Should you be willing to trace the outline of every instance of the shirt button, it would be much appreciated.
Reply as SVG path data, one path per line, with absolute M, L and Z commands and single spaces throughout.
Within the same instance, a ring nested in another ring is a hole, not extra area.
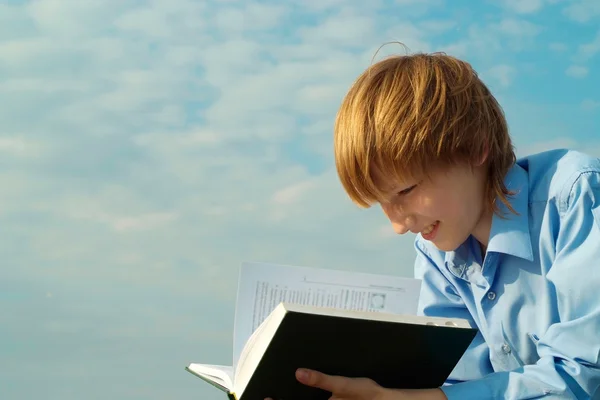
M 496 296 L 495 292 L 488 292 L 487 296 L 489 300 L 493 300 L 492 301 L 496 298 Z
M 506 354 L 510 354 L 511 350 L 510 346 L 506 343 L 502 345 L 502 351 Z

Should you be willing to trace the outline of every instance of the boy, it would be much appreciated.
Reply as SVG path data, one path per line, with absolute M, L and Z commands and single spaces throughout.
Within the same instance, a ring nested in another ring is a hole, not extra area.
M 371 380 L 329 376 L 315 371 L 298 370 L 297 377 L 302 383 L 331 391 L 333 400 L 472 399 L 600 399 L 600 160 L 577 152 L 551 151 L 516 160 L 502 109 L 468 63 L 443 54 L 420 54 L 387 58 L 362 73 L 342 102 L 335 124 L 335 158 L 338 175 L 349 197 L 363 208 L 379 202 L 397 234 L 416 233 L 416 277 L 423 279 L 419 313 L 431 316 L 468 318 L 481 331 L 445 385 L 441 388 L 409 391 L 383 389 Z

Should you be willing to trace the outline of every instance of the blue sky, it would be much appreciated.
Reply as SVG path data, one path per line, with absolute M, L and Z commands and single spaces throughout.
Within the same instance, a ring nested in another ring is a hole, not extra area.
M 157 399 L 187 397 L 216 400 L 223 395 L 182 370 L 188 362 L 230 363 L 237 270 L 244 259 L 412 276 L 412 237 L 395 237 L 377 208 L 363 211 L 353 206 L 340 189 L 333 170 L 331 129 L 337 105 L 354 78 L 368 65 L 379 45 L 400 40 L 413 51 L 445 51 L 471 62 L 503 103 L 519 155 L 565 145 L 600 155 L 600 3 L 596 0 L 407 0 L 343 1 L 339 0 L 237 1 L 46 0 L 29 2 L 0 0 L 0 207 L 0 391 L 3 399 Z M 399 46 L 387 45 L 378 55 L 402 52 Z

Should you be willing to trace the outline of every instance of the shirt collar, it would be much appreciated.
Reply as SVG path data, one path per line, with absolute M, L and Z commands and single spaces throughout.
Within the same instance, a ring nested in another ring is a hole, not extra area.
M 501 201 L 497 200 L 500 213 L 502 217 L 494 213 L 490 233 L 490 237 L 487 248 L 487 252 L 505 253 L 531 261 L 533 260 L 533 254 L 529 226 L 529 211 L 528 207 L 529 195 L 528 175 L 526 171 L 516 163 L 510 169 L 504 180 L 505 185 L 510 192 L 514 192 L 513 196 L 508 197 L 509 202 L 518 215 L 513 214 Z M 455 251 L 447 252 L 445 256 L 446 266 L 451 268 L 454 274 L 460 277 L 465 273 L 466 266 L 474 261 L 474 254 L 479 252 L 475 239 L 471 237 Z
M 533 260 L 533 253 L 532 249 L 529 225 L 529 194 L 528 173 L 520 166 L 515 164 L 509 171 L 504 180 L 505 185 L 509 191 L 514 192 L 513 196 L 508 197 L 509 202 L 518 215 L 513 214 L 499 199 L 497 202 L 501 216 L 494 214 L 493 217 L 487 251 L 508 254 L 531 261 Z

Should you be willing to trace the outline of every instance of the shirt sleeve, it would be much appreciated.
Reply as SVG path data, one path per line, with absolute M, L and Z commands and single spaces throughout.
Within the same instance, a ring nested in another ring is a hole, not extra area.
M 537 363 L 506 372 L 496 372 L 479 379 L 441 387 L 449 400 L 460 399 L 510 399 L 515 400 L 540 398 L 547 399 L 597 399 L 600 395 L 600 172 L 582 173 L 556 200 L 556 217 L 552 218 L 551 231 L 545 246 L 554 246 L 554 261 L 546 277 L 555 288 L 555 304 L 546 306 L 544 312 L 552 312 L 561 321 L 552 325 L 539 340 L 537 347 L 540 358 Z

